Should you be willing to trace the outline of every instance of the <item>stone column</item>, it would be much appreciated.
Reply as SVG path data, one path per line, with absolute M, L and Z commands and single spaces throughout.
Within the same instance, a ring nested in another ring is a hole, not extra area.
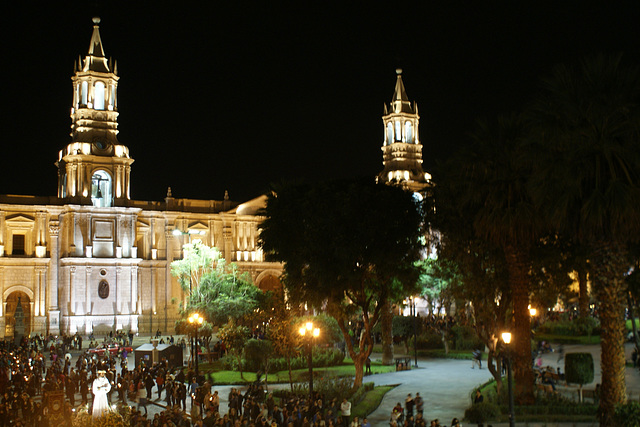
M 40 298 L 39 302 L 40 306 L 40 316 L 44 316 L 45 314 L 45 291 L 47 274 L 47 270 L 46 268 L 42 268 L 40 272 L 39 291 L 40 289 Z
M 59 265 L 59 221 L 55 220 L 49 222 L 49 232 L 51 241 L 50 252 L 50 264 L 49 264 L 51 273 L 48 278 L 48 306 L 47 308 L 49 317 L 48 322 L 48 327 L 49 333 L 56 335 L 60 335 L 59 323 L 60 325 L 60 315 L 58 297 L 59 293 L 58 289 Z
M 30 311 L 32 317 L 40 316 L 40 299 L 41 277 L 41 267 L 36 267 L 34 270 L 34 276 L 35 276 L 33 281 L 34 285 L 34 297 L 32 302 L 31 300 L 31 313 Z
M 85 274 L 86 304 L 86 308 L 85 312 L 88 314 L 92 314 L 91 299 L 91 278 L 92 268 L 88 266 L 84 268 L 86 268 Z
M 131 274 L 130 283 L 131 289 L 130 296 L 131 294 L 130 314 L 139 314 L 139 307 L 138 294 L 139 296 L 138 287 L 138 266 L 131 266 Z
M 116 288 L 114 293 L 116 308 L 116 315 L 121 314 L 122 310 L 121 281 L 122 266 L 116 266 L 116 277 L 115 286 Z
M 76 290 L 77 286 L 76 279 L 75 274 L 76 276 L 76 268 L 77 267 L 73 266 L 69 268 L 69 290 L 70 300 L 69 315 L 73 315 L 76 314 L 77 306 L 77 301 Z

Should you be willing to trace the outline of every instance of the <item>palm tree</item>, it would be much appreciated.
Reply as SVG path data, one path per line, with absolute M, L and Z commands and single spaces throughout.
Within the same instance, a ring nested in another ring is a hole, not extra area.
M 530 250 L 538 238 L 538 215 L 528 192 L 527 181 L 530 167 L 521 154 L 521 139 L 524 133 L 523 121 L 517 115 L 500 117 L 494 126 L 479 121 L 477 130 L 472 135 L 474 142 L 456 161 L 458 190 L 461 212 L 472 217 L 475 235 L 480 239 L 484 239 L 501 248 L 505 257 L 513 306 L 514 359 L 515 377 L 515 396 L 519 404 L 533 404 L 533 389 L 534 379 L 531 361 L 531 346 L 530 342 L 531 326 L 528 309 L 530 290 Z
M 594 289 L 599 305 L 598 312 L 601 322 L 602 378 L 600 408 L 600 423 L 605 426 L 613 425 L 613 416 L 616 405 L 626 402 L 624 342 L 623 324 L 626 299 L 625 275 L 631 266 L 628 254 L 628 244 L 640 238 L 640 73 L 637 67 L 623 66 L 621 55 L 611 56 L 598 55 L 585 60 L 576 66 L 558 66 L 550 77 L 543 81 L 541 93 L 532 106 L 528 115 L 533 126 L 531 152 L 538 155 L 530 189 L 538 204 L 544 208 L 548 223 L 561 232 L 583 244 L 588 248 Z

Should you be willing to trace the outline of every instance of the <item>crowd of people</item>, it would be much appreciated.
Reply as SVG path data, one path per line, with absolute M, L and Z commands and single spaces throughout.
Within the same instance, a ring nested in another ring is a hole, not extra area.
M 265 391 L 261 383 L 257 382 L 244 389 L 231 388 L 227 397 L 228 411 L 222 414 L 219 393 L 203 376 L 197 377 L 192 369 L 172 369 L 166 360 L 151 364 L 143 362 L 129 370 L 126 353 L 97 355 L 88 351 L 91 346 L 115 342 L 123 346 L 132 344 L 133 337 L 123 332 L 105 336 L 101 342 L 93 336 L 88 337 L 89 347 L 83 349 L 83 338 L 79 335 L 59 337 L 36 335 L 19 343 L 0 342 L 0 389 L 4 392 L 0 402 L 0 426 L 28 426 L 47 427 L 49 423 L 49 391 L 64 396 L 64 404 L 60 410 L 65 424 L 71 426 L 75 412 L 86 411 L 96 417 L 112 410 L 129 411 L 130 427 L 163 426 L 203 426 L 246 427 L 250 426 L 289 427 L 371 427 L 369 420 L 351 416 L 351 403 L 347 400 L 327 399 L 317 392 L 311 397 L 282 392 L 276 396 Z M 423 413 L 424 403 L 418 392 L 415 397 L 408 396 L 404 406 L 398 404 L 391 416 L 390 425 L 414 427 L 427 426 Z M 163 409 L 149 412 L 149 405 Z M 166 343 L 174 343 L 173 337 L 166 337 Z M 430 425 L 436 427 L 440 425 L 435 419 Z M 176 339 L 175 345 L 183 344 Z
M 410 394 L 408 394 L 403 404 L 399 402 L 396 404 L 392 410 L 389 422 L 391 427 L 427 427 L 427 422 L 424 416 L 424 407 L 425 403 L 419 392 L 414 397 Z M 438 419 L 430 420 L 429 427 L 443 427 Z M 449 427 L 459 427 L 460 425 L 458 418 L 453 418 Z

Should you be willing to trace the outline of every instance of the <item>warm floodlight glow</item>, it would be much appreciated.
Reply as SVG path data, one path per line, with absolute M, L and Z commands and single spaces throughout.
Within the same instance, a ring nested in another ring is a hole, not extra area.
M 306 325 L 306 329 L 310 331 L 313 329 L 313 323 L 311 322 L 307 322 Z
M 503 332 L 502 335 L 502 339 L 505 344 L 510 344 L 512 338 L 512 334 L 509 332 Z
M 203 317 L 198 314 L 200 313 L 193 313 L 188 319 L 189 322 L 193 324 L 195 323 L 199 324 L 203 324 Z
M 315 328 L 313 331 L 313 335 L 314 337 L 318 337 L 320 335 L 320 331 L 319 328 Z
M 301 336 L 305 336 L 306 332 L 306 328 L 303 326 L 304 327 L 300 327 L 299 332 Z
M 533 308 L 529 308 L 530 315 L 532 316 L 532 317 L 537 315 L 537 309 Z

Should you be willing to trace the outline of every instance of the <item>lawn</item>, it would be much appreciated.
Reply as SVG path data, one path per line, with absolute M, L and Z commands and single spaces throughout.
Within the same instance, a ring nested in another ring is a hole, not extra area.
M 202 363 L 199 368 L 202 373 L 209 373 L 213 378 L 214 384 L 219 385 L 239 384 L 250 383 L 256 381 L 256 373 L 252 372 L 243 372 L 244 380 L 237 371 L 221 370 L 218 363 Z M 323 375 L 339 377 L 355 376 L 355 368 L 353 362 L 347 358 L 341 365 L 329 367 L 317 368 L 313 368 L 314 377 Z M 270 384 L 289 382 L 289 374 L 288 370 L 273 373 L 268 375 L 267 379 Z M 396 371 L 394 365 L 389 366 L 383 365 L 379 362 L 372 362 L 371 367 L 373 374 L 392 372 Z M 308 368 L 292 370 L 293 382 L 304 382 L 308 381 Z M 266 379 L 263 375 L 262 380 Z
M 356 416 L 361 419 L 367 416 L 377 409 L 386 393 L 396 386 L 379 386 L 366 393 L 364 397 L 352 410 L 352 418 Z

